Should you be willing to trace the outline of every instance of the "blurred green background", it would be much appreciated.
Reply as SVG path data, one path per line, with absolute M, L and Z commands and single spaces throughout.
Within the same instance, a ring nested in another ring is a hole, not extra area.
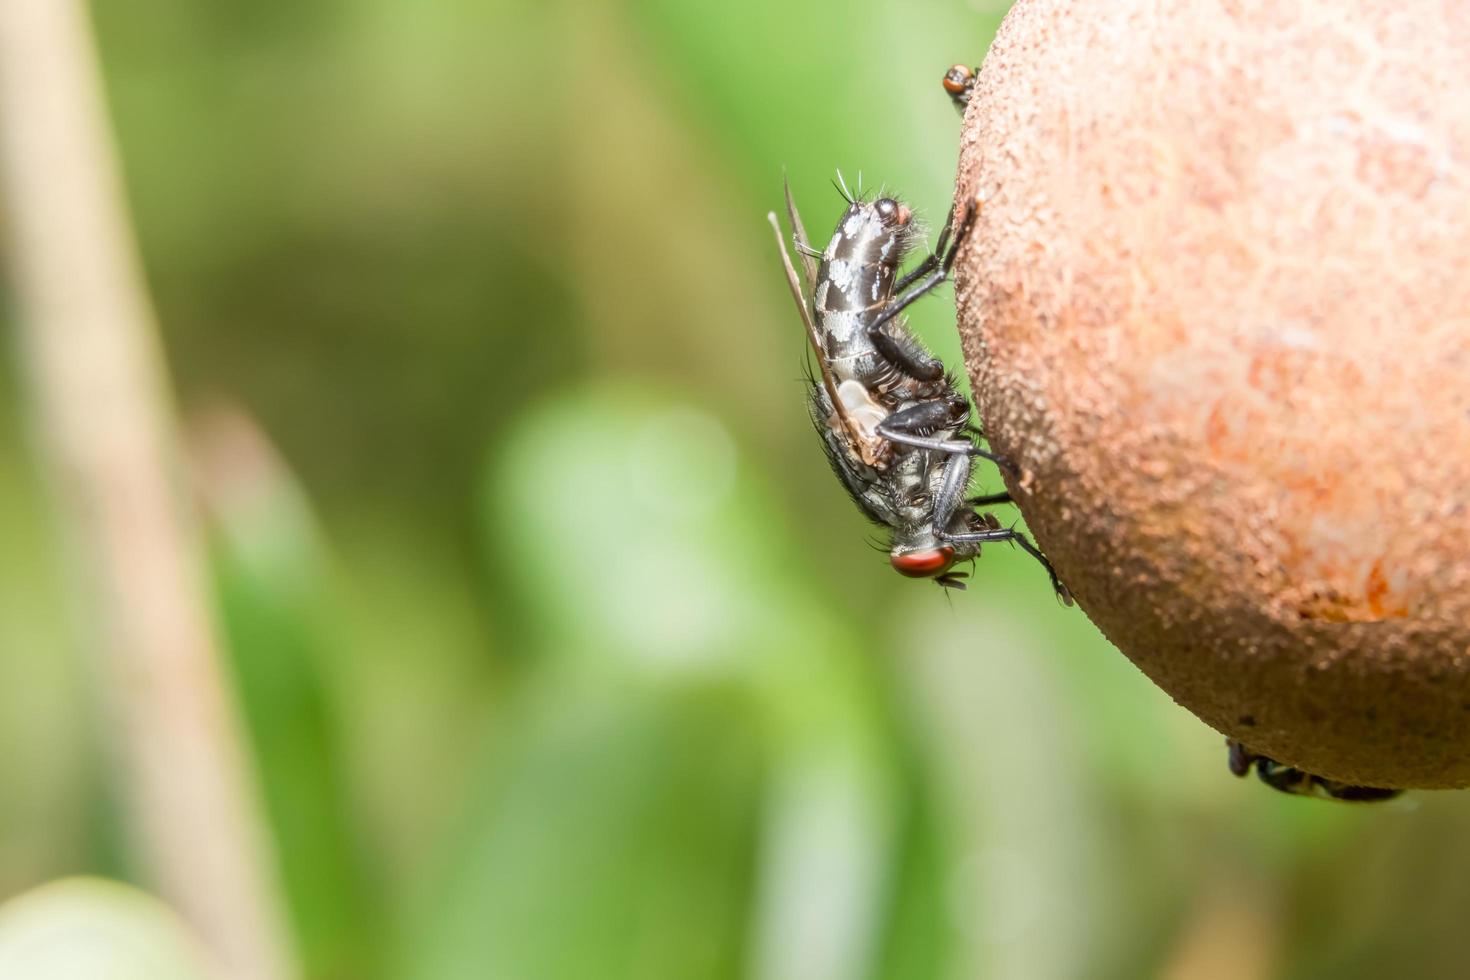
M 310 978 L 1024 978 L 1465 976 L 1470 959 L 1470 861 L 1457 846 L 1470 806 L 1451 793 L 1363 809 L 1285 798 L 1226 772 L 1223 741 L 1152 688 L 1019 553 L 987 553 L 968 592 L 954 596 L 894 575 L 828 470 L 802 407 L 803 338 L 763 216 L 779 205 L 783 167 L 817 238 L 840 213 L 833 170 L 896 190 L 936 224 L 949 199 L 960 124 L 938 84 L 950 62 L 979 62 L 1007 4 L 855 0 L 843 4 L 338 0 L 133 0 L 92 4 L 112 114 L 211 540 L 217 599 L 281 857 L 295 939 Z M 0 898 L 79 871 L 147 884 L 125 842 L 69 607 L 7 321 L 0 460 Z M 960 358 L 947 297 L 917 307 L 915 328 L 951 364 Z

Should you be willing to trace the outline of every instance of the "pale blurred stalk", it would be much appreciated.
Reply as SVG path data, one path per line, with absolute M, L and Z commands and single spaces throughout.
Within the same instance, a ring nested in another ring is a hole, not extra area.
M 294 976 L 276 884 L 272 851 L 262 822 L 233 704 L 227 694 L 204 589 L 198 541 L 173 476 L 176 453 L 167 378 L 118 180 L 85 9 L 77 0 L 0 0 L 0 191 L 27 378 L 71 553 L 92 669 L 105 696 L 111 744 L 121 769 L 121 793 L 138 854 L 163 896 L 198 930 L 233 979 L 272 980 Z

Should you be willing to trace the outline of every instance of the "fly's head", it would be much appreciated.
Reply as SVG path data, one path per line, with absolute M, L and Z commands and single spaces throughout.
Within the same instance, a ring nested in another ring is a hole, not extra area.
M 905 540 L 906 549 L 901 554 L 896 544 L 890 560 L 899 573 L 915 577 L 929 577 L 945 588 L 964 590 L 968 573 L 953 570 L 957 564 L 973 561 L 980 553 L 979 543 L 958 541 L 935 534 L 932 526 Z M 963 509 L 954 515 L 947 530 L 949 534 L 1000 529 L 1000 524 L 993 515 Z
M 912 578 L 929 578 L 946 588 L 964 589 L 964 573 L 951 570 L 959 559 L 955 546 L 940 541 L 931 533 L 902 540 L 896 538 L 890 557 L 891 566 L 902 575 Z
M 945 74 L 942 83 L 944 89 L 958 110 L 963 114 L 975 85 L 977 76 L 976 70 L 964 64 L 954 64 Z
M 931 579 L 944 588 L 964 590 L 968 573 L 956 570 L 955 566 L 972 560 L 978 555 L 979 546 L 972 543 L 947 540 L 936 534 L 931 522 L 895 531 L 889 562 L 895 570 L 906 577 Z M 964 530 L 964 521 L 952 521 L 954 531 Z

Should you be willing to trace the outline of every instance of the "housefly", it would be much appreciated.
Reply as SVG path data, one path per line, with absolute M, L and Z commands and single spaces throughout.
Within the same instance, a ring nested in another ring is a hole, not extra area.
M 959 112 L 964 114 L 977 79 L 979 69 L 956 63 L 946 71 L 942 83 L 944 89 Z
M 1009 494 L 966 497 L 975 456 L 1009 467 L 1008 462 L 975 445 L 970 406 L 941 362 L 928 353 L 908 330 L 901 312 L 947 278 L 962 242 L 973 224 L 978 204 L 969 203 L 956 229 L 947 221 L 934 250 L 903 277 L 897 273 L 917 234 L 913 211 L 892 196 L 863 201 L 838 184 L 848 204 L 824 250 L 812 249 L 787 185 L 786 205 L 807 288 L 802 287 L 774 213 L 767 215 L 776 235 L 788 281 L 815 355 L 817 374 L 809 379 L 809 411 L 833 470 L 861 511 L 890 534 L 890 564 L 904 576 L 932 579 L 947 588 L 963 588 L 965 575 L 953 566 L 976 557 L 985 542 L 1009 542 L 1031 554 L 1046 570 L 1059 597 L 1069 605 L 1072 600 L 1047 559 L 1026 536 L 976 508 L 1011 501 Z

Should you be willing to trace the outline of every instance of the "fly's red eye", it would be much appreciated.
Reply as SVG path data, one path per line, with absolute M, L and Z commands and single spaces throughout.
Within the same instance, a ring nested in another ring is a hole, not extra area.
M 943 83 L 945 90 L 951 94 L 960 94 L 966 87 L 968 72 L 963 66 L 955 66 L 944 76 Z
M 921 578 L 933 577 L 946 571 L 954 561 L 954 549 L 948 545 L 933 549 L 892 555 L 890 560 L 893 567 L 900 573 L 908 577 Z

